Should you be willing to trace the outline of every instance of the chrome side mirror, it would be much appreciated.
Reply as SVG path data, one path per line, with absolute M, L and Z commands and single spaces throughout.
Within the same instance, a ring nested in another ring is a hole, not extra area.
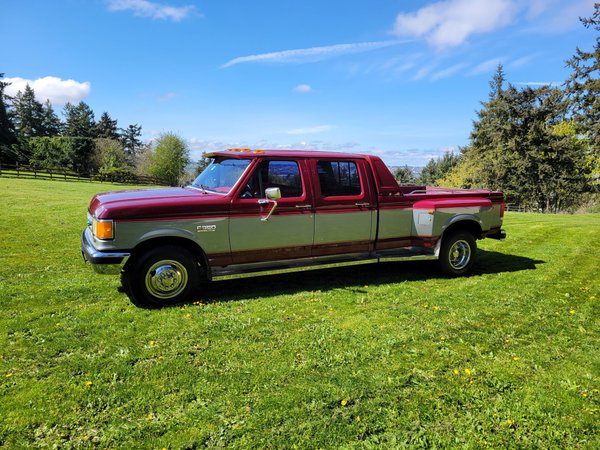
M 266 199 L 259 200 L 259 205 L 264 206 L 270 202 L 274 203 L 266 217 L 261 218 L 261 221 L 265 222 L 268 221 L 271 216 L 275 210 L 277 206 L 277 202 L 276 200 L 281 198 L 281 193 L 278 187 L 272 188 L 266 188 L 265 193 Z
M 275 187 L 271 188 L 267 188 L 265 191 L 265 195 L 267 199 L 272 200 L 276 200 L 281 198 L 281 194 L 280 189 L 281 188 Z

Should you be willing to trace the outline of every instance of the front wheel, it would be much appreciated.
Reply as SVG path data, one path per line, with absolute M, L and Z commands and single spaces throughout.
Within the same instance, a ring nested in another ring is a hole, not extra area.
M 181 303 L 189 301 L 199 285 L 200 279 L 200 267 L 190 252 L 183 247 L 168 245 L 155 248 L 148 251 L 132 261 L 130 265 L 122 274 L 122 283 L 125 291 L 135 305 L 143 307 L 158 307 Z
M 442 244 L 440 249 L 439 260 L 440 268 L 445 274 L 453 276 L 459 276 L 467 274 L 475 263 L 477 247 L 476 241 L 473 235 L 466 231 L 459 231 L 442 237 Z

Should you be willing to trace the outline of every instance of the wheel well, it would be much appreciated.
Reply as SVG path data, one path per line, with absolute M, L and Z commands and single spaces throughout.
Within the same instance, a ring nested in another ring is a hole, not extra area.
M 143 253 L 149 249 L 164 245 L 173 245 L 185 248 L 192 253 L 193 256 L 203 269 L 208 269 L 208 261 L 206 255 L 199 245 L 188 239 L 177 237 L 159 237 L 144 241 L 139 244 L 131 251 L 132 255 L 130 261 Z
M 462 220 L 452 224 L 444 230 L 443 235 L 448 235 L 457 231 L 466 231 L 472 234 L 475 239 L 481 239 L 482 235 L 482 229 L 480 225 L 476 221 L 472 220 Z

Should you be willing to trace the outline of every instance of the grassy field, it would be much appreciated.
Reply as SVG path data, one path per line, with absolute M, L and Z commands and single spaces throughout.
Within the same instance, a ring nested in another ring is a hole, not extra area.
M 445 279 L 429 263 L 397 263 L 318 271 L 213 283 L 190 305 L 159 310 L 137 309 L 118 290 L 118 277 L 96 275 L 81 261 L 79 241 L 88 201 L 94 192 L 124 188 L 99 184 L 0 178 L 0 447 L 117 448 L 171 449 L 209 447 L 262 448 L 378 448 L 382 447 L 539 448 L 600 448 L 600 320 L 600 215 L 548 215 L 508 213 L 505 222 L 507 241 L 480 241 L 479 261 L 473 277 Z

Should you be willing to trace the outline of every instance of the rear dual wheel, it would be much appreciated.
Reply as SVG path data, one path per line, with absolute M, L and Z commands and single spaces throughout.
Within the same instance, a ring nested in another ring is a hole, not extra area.
M 472 234 L 467 231 L 459 231 L 451 233 L 447 236 L 442 237 L 442 242 L 440 250 L 439 259 L 440 268 L 445 274 L 453 276 L 459 276 L 467 274 L 472 268 L 475 262 L 476 256 L 477 246 L 475 238 Z
M 173 245 L 165 245 L 150 250 L 142 254 L 128 263 L 121 277 L 124 290 L 135 305 L 143 307 L 159 307 L 188 302 L 199 286 L 201 273 L 201 268 L 191 253 L 185 248 Z

